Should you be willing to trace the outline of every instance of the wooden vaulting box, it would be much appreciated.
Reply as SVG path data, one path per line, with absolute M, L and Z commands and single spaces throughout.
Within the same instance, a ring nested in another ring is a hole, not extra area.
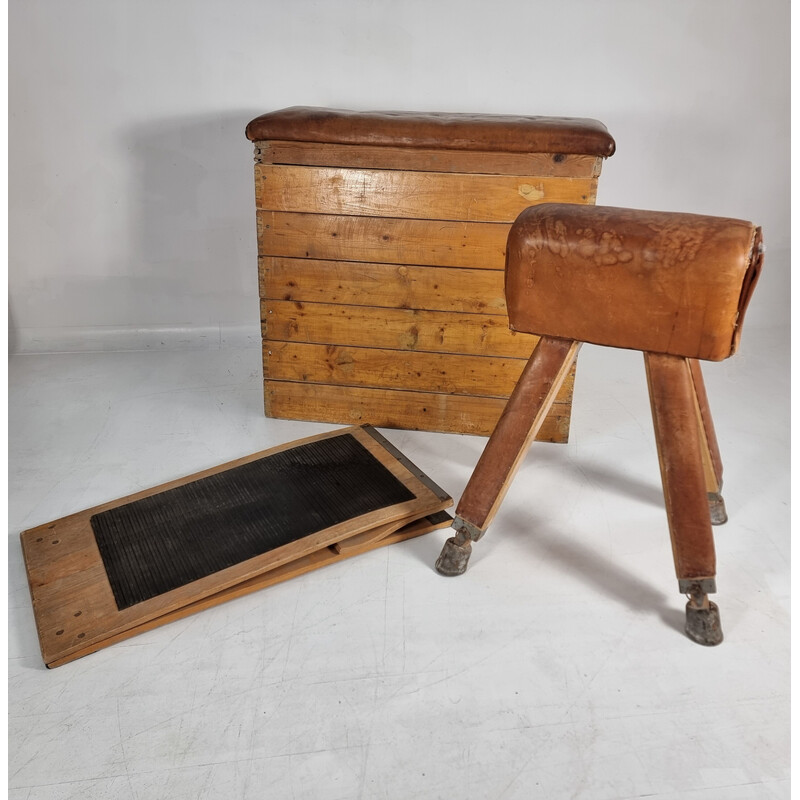
M 258 117 L 247 126 L 247 137 L 255 143 L 255 174 L 266 415 L 271 417 L 490 435 L 538 338 L 509 331 L 503 288 L 506 240 L 512 222 L 525 207 L 542 202 L 594 203 L 603 158 L 613 155 L 615 143 L 601 122 L 585 119 L 387 112 L 364 113 L 295 106 Z M 568 436 L 573 381 L 569 379 L 557 399 L 538 438 L 562 443 Z

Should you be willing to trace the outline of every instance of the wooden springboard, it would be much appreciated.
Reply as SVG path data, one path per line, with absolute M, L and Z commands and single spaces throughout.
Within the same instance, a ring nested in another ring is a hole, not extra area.
M 451 523 L 445 510 L 453 500 L 371 427 L 340 430 L 289 443 L 33 528 L 20 534 L 42 655 L 48 668 L 57 666 L 159 625 L 359 553 L 416 536 Z M 225 548 L 238 537 L 257 539 L 260 520 L 269 529 L 267 517 L 277 515 L 292 532 L 278 531 L 278 539 L 265 535 L 262 551 L 248 557 L 216 570 L 230 555 Z M 315 474 L 335 483 L 327 494 L 344 498 L 332 512 L 315 500 Z M 148 589 L 150 574 L 168 570 L 164 561 L 180 562 L 177 577 Z M 347 464 L 316 463 L 340 452 L 354 453 L 366 477 Z M 293 488 L 288 474 L 303 477 L 298 508 L 286 508 L 285 495 L 293 498 Z M 246 476 L 245 494 L 228 493 L 223 480 L 232 475 Z M 202 576 L 179 583 L 192 575 L 192 549 L 199 552 Z M 118 586 L 120 565 L 131 574 L 133 589 Z M 262 469 L 278 464 L 270 485 L 260 485 Z M 178 516 L 168 516 L 172 498 L 180 503 Z M 206 491 L 219 491 L 221 481 L 223 497 L 209 500 Z M 348 497 L 358 513 L 347 515 Z M 222 560 L 213 558 L 215 548 L 221 548 Z M 117 564 L 108 554 L 116 549 Z M 382 495 L 374 486 L 387 488 Z

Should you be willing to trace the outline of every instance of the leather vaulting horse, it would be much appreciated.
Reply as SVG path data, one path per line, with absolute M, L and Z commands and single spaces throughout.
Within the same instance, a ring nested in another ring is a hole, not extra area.
M 712 526 L 727 521 L 721 494 L 722 466 L 698 360 L 722 361 L 737 350 L 744 314 L 764 260 L 760 228 L 746 221 L 707 216 L 564 204 L 544 204 L 525 209 L 512 226 L 508 241 L 505 286 L 510 328 L 541 336 L 470 479 L 455 513 L 455 536 L 447 540 L 436 566 L 440 574 L 455 575 L 465 572 L 473 543 L 482 537 L 583 342 L 643 351 L 679 591 L 690 596 L 686 609 L 686 632 L 692 640 L 710 646 L 723 640 L 718 608 L 707 596 L 716 591 L 716 565 Z

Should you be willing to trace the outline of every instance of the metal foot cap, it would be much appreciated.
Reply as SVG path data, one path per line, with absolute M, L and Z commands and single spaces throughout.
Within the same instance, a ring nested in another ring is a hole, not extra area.
M 686 607 L 686 622 L 685 631 L 690 640 L 705 646 L 715 646 L 723 642 L 723 637 L 718 606 L 712 602 L 708 602 L 707 607 L 698 607 L 690 600 Z
M 726 523 L 728 519 L 725 503 L 723 497 L 718 493 L 709 493 L 708 496 L 710 516 L 712 525 L 721 525 Z
M 436 562 L 435 567 L 440 574 L 446 576 L 455 576 L 463 574 L 466 571 L 471 553 L 471 543 L 468 539 L 463 545 L 459 545 L 456 541 L 455 537 L 450 537 L 445 543 L 439 557 Z

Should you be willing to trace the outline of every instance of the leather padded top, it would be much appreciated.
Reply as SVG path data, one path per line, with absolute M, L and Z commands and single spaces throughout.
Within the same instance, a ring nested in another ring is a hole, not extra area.
M 732 355 L 738 345 L 744 314 L 762 265 L 761 229 L 746 221 L 698 215 L 564 204 L 543 204 L 523 210 L 512 227 L 508 242 L 506 270 L 506 296 L 510 325 L 514 330 L 611 346 L 717 361 Z
M 381 112 L 357 112 L 333 109 L 297 106 L 261 115 L 247 124 L 246 135 L 251 141 L 282 140 L 324 143 L 501 152 L 530 153 L 534 152 L 590 155 L 608 157 L 614 154 L 615 143 L 603 123 L 590 119 L 557 117 L 443 113 Z

